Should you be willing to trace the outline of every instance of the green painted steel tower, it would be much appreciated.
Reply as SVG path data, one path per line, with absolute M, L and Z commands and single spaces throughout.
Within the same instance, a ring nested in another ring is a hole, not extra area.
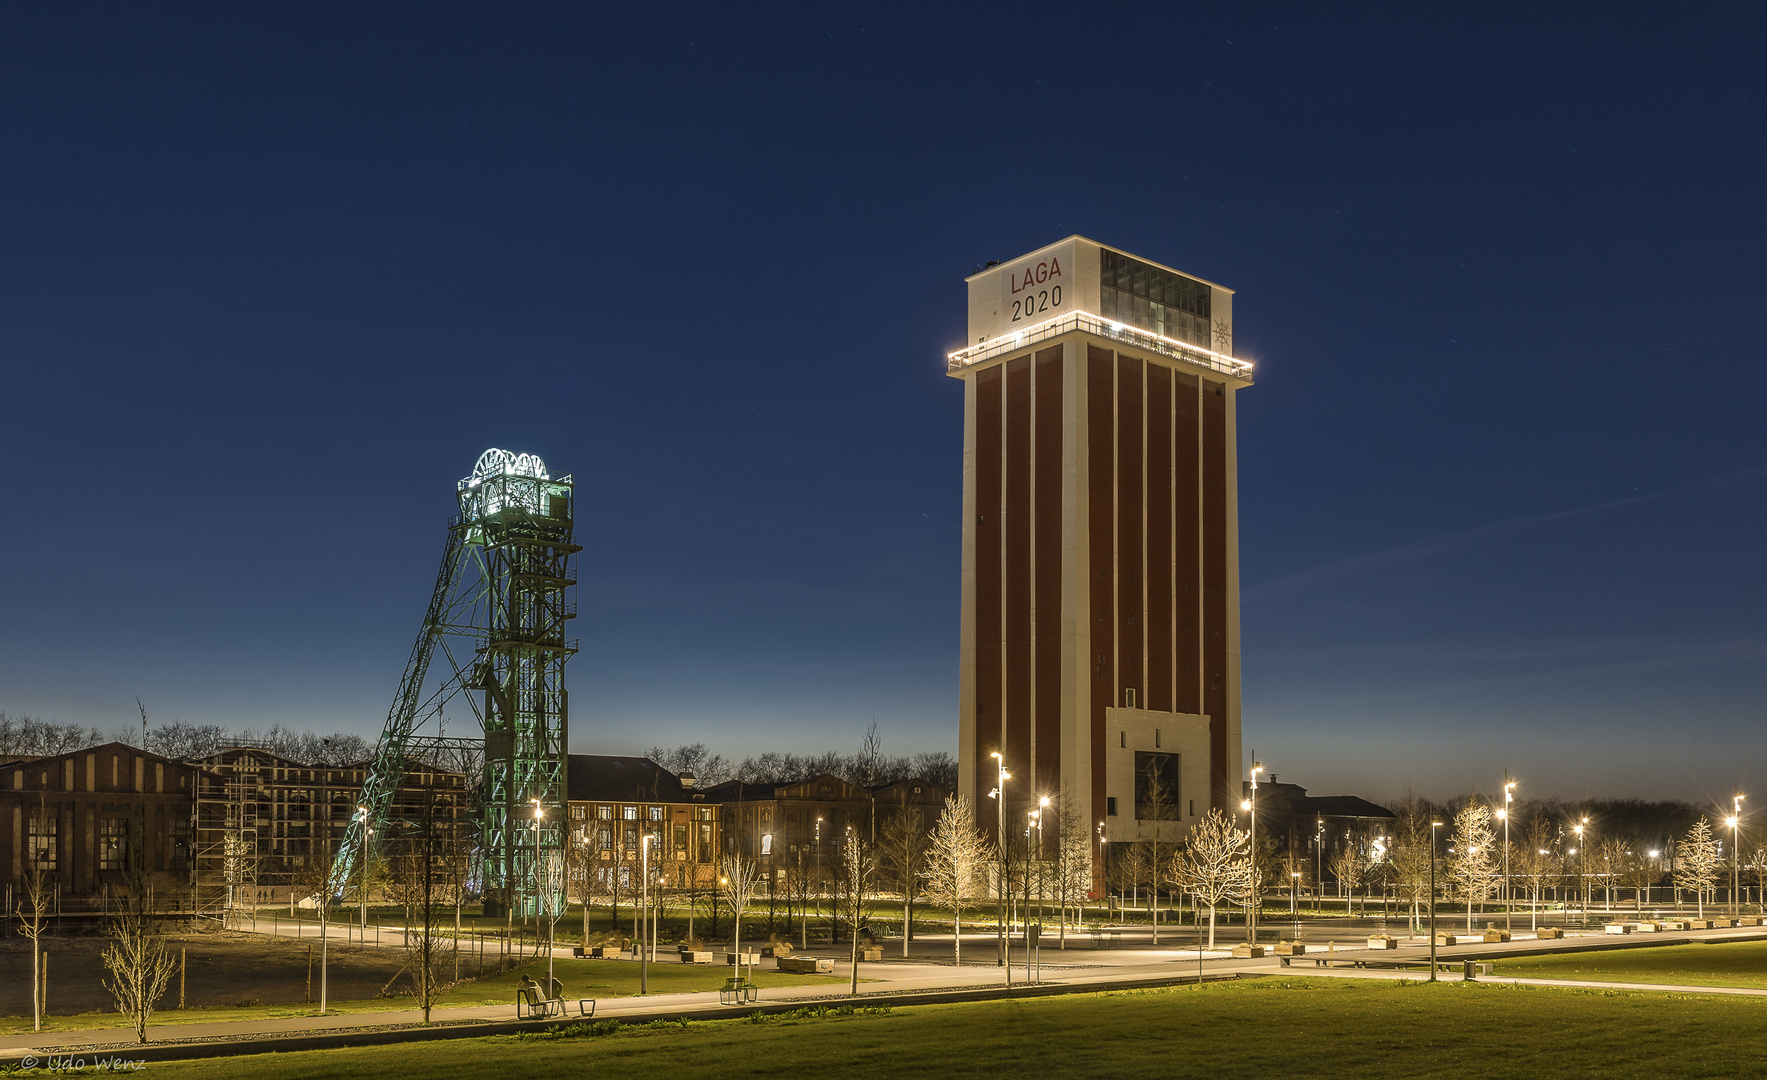
M 573 484 L 571 477 L 552 478 L 539 457 L 490 448 L 457 486 L 458 514 L 450 528 L 431 602 L 364 783 L 360 803 L 332 867 L 332 886 L 339 894 L 364 876 L 363 856 L 372 859 L 376 844 L 401 825 L 391 814 L 412 758 L 462 743 L 425 728 L 461 690 L 482 725 L 482 783 L 477 804 L 481 823 L 476 876 L 485 896 L 506 899 L 520 915 L 557 914 L 564 901 L 565 760 L 568 731 L 568 697 L 564 682 L 565 664 L 578 648 L 565 631 L 574 614 Z M 439 643 L 449 669 L 426 694 L 430 661 Z

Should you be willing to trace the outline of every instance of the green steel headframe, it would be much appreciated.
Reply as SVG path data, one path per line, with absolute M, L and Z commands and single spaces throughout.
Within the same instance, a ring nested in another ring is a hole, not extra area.
M 573 599 L 573 486 L 571 477 L 551 478 L 539 458 L 491 448 L 458 485 L 459 514 L 451 524 L 431 601 L 364 782 L 360 802 L 332 866 L 333 893 L 342 893 L 362 872 L 362 857 L 401 824 L 389 816 L 414 754 L 437 738 L 423 729 L 463 689 L 483 728 L 483 774 L 478 810 L 481 828 L 476 877 L 485 895 L 504 897 L 522 914 L 559 910 L 561 882 L 555 868 L 563 848 L 568 701 L 564 683 L 564 663 L 578 650 L 576 641 L 565 636 L 566 622 L 576 615 Z M 451 670 L 428 695 L 424 693 L 431 657 L 439 644 Z

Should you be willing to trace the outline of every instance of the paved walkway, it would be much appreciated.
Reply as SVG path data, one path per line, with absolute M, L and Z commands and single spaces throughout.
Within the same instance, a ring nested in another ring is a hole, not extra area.
M 1054 950 L 1043 949 L 1042 982 L 1077 989 L 1109 990 L 1112 985 L 1187 976 L 1201 969 L 1208 974 L 1293 975 L 1341 978 L 1419 979 L 1419 971 L 1300 964 L 1284 969 L 1277 958 L 1235 959 L 1222 950 L 1205 951 L 1199 964 L 1198 952 L 1177 947 Z M 193 1039 L 259 1038 L 416 1025 L 422 1021 L 420 1009 L 393 1010 L 251 1020 L 154 1025 L 149 1032 L 155 1043 Z M 985 962 L 960 966 L 925 959 L 861 964 L 860 998 L 923 992 L 1001 987 L 1007 979 L 999 966 Z M 1519 939 L 1507 944 L 1481 943 L 1437 948 L 1439 962 L 1454 963 L 1465 959 L 1673 944 L 1681 941 L 1759 939 L 1767 934 L 1746 928 L 1619 937 L 1583 932 L 1559 941 Z M 722 1005 L 714 992 L 599 999 L 595 1018 L 636 1019 L 658 1015 L 739 1016 L 743 1008 Z M 41 1056 L 70 1047 L 129 1045 L 132 1033 L 127 1027 L 0 1035 L 0 1057 Z M 1484 980 L 1526 985 L 1740 996 L 1767 996 L 1767 989 L 1489 977 Z M 758 993 L 762 1005 L 849 998 L 850 964 L 836 961 L 836 981 L 811 985 L 765 988 Z M 1402 950 L 1382 951 L 1309 944 L 1308 959 L 1329 956 L 1335 964 L 1427 959 L 1427 946 L 1418 938 Z M 432 1021 L 508 1024 L 516 1018 L 511 1004 L 434 1009 Z M 1013 983 L 1023 984 L 1022 961 L 1015 955 Z M 921 947 L 938 947 L 936 938 L 927 938 Z M 977 936 L 977 946 L 993 940 Z M 286 927 L 294 935 L 303 928 Z

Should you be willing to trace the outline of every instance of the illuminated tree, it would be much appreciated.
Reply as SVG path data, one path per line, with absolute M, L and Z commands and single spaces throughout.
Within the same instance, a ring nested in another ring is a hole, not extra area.
M 1475 906 L 1489 897 L 1495 886 L 1497 845 L 1490 825 L 1491 817 L 1489 808 L 1482 803 L 1470 802 L 1455 815 L 1452 837 L 1452 849 L 1448 862 L 1449 877 L 1460 896 L 1467 904 L 1467 930 L 1472 931 Z
M 1719 843 L 1713 835 L 1707 818 L 1702 814 L 1676 848 L 1677 862 L 1674 878 L 1678 888 L 1692 889 L 1696 892 L 1697 914 L 1703 920 L 1703 904 L 1707 890 L 1715 886 L 1721 861 Z
M 1249 855 L 1249 833 L 1235 828 L 1231 820 L 1218 808 L 1212 808 L 1207 816 L 1193 828 L 1189 837 L 1172 858 L 1172 870 L 1177 883 L 1208 907 L 1210 949 L 1215 945 L 1215 912 L 1219 904 L 1241 900 L 1251 892 L 1252 873 Z
M 975 827 L 974 811 L 968 799 L 961 795 L 948 798 L 931 838 L 927 879 L 927 896 L 932 903 L 951 909 L 953 914 L 954 961 L 961 964 L 961 915 L 975 894 L 978 880 L 992 858 L 991 847 Z

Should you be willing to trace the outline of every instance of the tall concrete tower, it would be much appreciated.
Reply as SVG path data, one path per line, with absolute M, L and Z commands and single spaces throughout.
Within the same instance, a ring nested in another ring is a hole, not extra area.
M 1237 807 L 1241 757 L 1235 410 L 1236 391 L 1252 384 L 1251 364 L 1232 357 L 1232 291 L 1076 235 L 969 277 L 969 345 L 948 357 L 948 372 L 964 382 L 965 410 L 960 693 L 960 791 L 971 798 L 985 831 L 1019 831 L 1042 795 L 1079 809 L 1086 829 L 1111 842 L 1135 840 L 1161 819 L 1163 835 L 1173 840 L 1210 809 Z M 1011 774 L 1003 810 L 988 798 L 1002 766 Z

